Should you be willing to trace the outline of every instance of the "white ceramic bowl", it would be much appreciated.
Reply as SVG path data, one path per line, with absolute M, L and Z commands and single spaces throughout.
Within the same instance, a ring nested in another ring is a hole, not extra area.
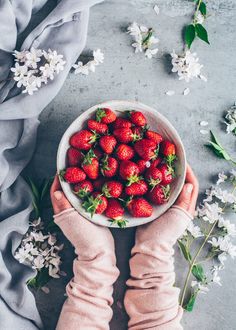
M 154 206 L 154 211 L 151 217 L 145 218 L 133 218 L 126 213 L 125 218 L 128 220 L 127 227 L 131 227 L 141 225 L 152 221 L 161 215 L 174 203 L 182 188 L 184 183 L 186 172 L 186 158 L 184 148 L 180 138 L 176 130 L 175 129 L 166 118 L 154 109 L 148 106 L 138 102 L 113 100 L 93 106 L 84 112 L 75 120 L 72 123 L 65 132 L 60 142 L 57 155 L 57 169 L 58 173 L 66 167 L 66 154 L 69 147 L 69 139 L 74 133 L 84 128 L 84 124 L 95 112 L 97 108 L 108 107 L 115 111 L 130 110 L 139 110 L 146 116 L 148 124 L 150 128 L 159 132 L 164 138 L 174 142 L 176 149 L 176 153 L 178 158 L 176 162 L 176 173 L 177 175 L 174 181 L 171 185 L 171 193 L 168 203 L 158 206 Z M 111 226 L 111 225 L 107 218 L 103 215 L 99 215 L 95 214 L 91 220 L 90 214 L 85 211 L 81 206 L 81 202 L 74 194 L 69 184 L 61 180 L 61 185 L 64 192 L 70 202 L 77 211 L 85 218 L 99 225 L 106 226 Z M 117 227 L 116 225 L 112 225 L 112 227 Z

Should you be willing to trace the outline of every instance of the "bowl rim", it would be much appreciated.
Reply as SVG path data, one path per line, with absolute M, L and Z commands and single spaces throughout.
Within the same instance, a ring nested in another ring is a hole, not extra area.
M 156 113 L 162 121 L 168 125 L 169 129 L 178 141 L 178 145 L 181 149 L 183 157 L 182 167 L 183 165 L 182 179 L 181 183 L 177 186 L 173 192 L 175 195 L 171 202 L 167 202 L 167 203 L 163 205 L 169 205 L 158 217 L 165 213 L 175 202 L 179 195 L 184 185 L 186 174 L 187 165 L 185 148 L 181 139 L 177 131 L 167 118 L 154 108 L 138 101 L 122 100 L 109 100 L 92 106 L 81 113 L 75 118 L 67 128 L 61 138 L 60 142 L 58 146 L 57 155 L 57 175 L 60 171 L 61 154 L 61 150 L 65 142 L 66 138 L 68 143 L 68 138 L 67 136 L 68 132 L 75 123 L 79 121 L 81 116 L 82 116 L 86 113 L 91 113 L 100 107 L 109 107 L 111 108 L 118 105 L 122 106 L 125 110 L 126 107 L 135 108 L 135 107 L 140 108 L 140 111 L 147 110 L 147 112 Z M 62 180 L 59 175 L 60 182 L 63 191 L 68 199 L 72 205 L 84 219 L 90 221 L 99 225 L 108 227 L 113 228 L 120 228 L 115 224 L 111 225 L 110 223 L 104 215 L 100 215 L 98 216 L 103 218 L 97 219 L 98 215 L 96 215 L 92 218 L 84 211 L 78 209 L 71 201 L 73 193 L 68 189 L 69 184 Z M 153 221 L 157 217 L 151 218 L 135 218 L 136 221 L 129 221 L 125 228 L 135 227 Z M 116 109 L 113 110 L 117 111 Z

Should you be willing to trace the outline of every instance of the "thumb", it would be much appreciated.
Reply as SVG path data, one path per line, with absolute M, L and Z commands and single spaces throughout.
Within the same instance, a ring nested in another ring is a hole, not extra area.
M 54 191 L 51 197 L 52 201 L 53 208 L 54 210 L 54 214 L 58 214 L 63 211 L 72 207 L 68 200 L 67 199 L 62 191 L 58 190 Z
M 191 198 L 193 187 L 194 186 L 190 183 L 186 183 L 183 188 L 175 204 L 176 205 L 182 208 L 187 211 L 188 211 L 191 202 Z

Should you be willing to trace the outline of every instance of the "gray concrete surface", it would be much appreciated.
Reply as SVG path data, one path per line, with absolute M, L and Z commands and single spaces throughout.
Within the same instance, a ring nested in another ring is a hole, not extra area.
M 96 73 L 83 77 L 70 74 L 62 90 L 44 111 L 40 118 L 41 122 L 35 154 L 26 172 L 38 179 L 53 175 L 56 170 L 56 155 L 57 147 L 63 133 L 70 123 L 82 112 L 94 104 L 107 100 L 116 99 L 137 100 L 154 107 L 164 115 L 173 123 L 183 140 L 189 161 L 199 178 L 201 193 L 211 184 L 213 177 L 218 171 L 231 168 L 228 164 L 212 155 L 204 145 L 208 137 L 200 134 L 199 120 L 208 120 L 210 126 L 218 135 L 231 152 L 235 154 L 235 142 L 233 137 L 225 134 L 221 123 L 224 110 L 235 101 L 236 69 L 235 53 L 236 49 L 236 39 L 235 35 L 236 25 L 236 2 L 232 0 L 215 0 L 208 4 L 210 16 L 207 21 L 207 27 L 211 44 L 210 46 L 198 41 L 194 43 L 193 49 L 197 51 L 208 79 L 207 83 L 197 80 L 188 84 L 177 80 L 176 76 L 170 74 L 170 68 L 166 56 L 173 48 L 180 52 L 182 45 L 181 35 L 184 24 L 190 21 L 193 5 L 192 1 L 178 0 L 129 0 L 110 0 L 93 8 L 91 12 L 86 52 L 100 47 L 105 54 L 105 63 L 97 68 Z M 208 294 L 199 296 L 196 307 L 192 313 L 185 313 L 182 323 L 185 329 L 222 330 L 236 329 L 235 307 L 236 303 L 236 269 L 233 261 L 228 261 L 226 270 L 222 274 L 222 287 L 215 286 Z M 122 306 L 125 283 L 129 273 L 128 262 L 130 251 L 134 241 L 134 228 L 125 231 L 113 230 L 116 243 L 117 259 L 122 274 L 115 285 L 114 316 L 110 327 L 114 330 L 127 330 L 127 317 Z M 66 242 L 62 268 L 68 273 L 68 277 L 50 281 L 50 294 L 46 295 L 42 291 L 35 292 L 37 303 L 47 330 L 54 329 L 64 298 L 65 286 L 71 275 L 73 248 Z M 131 39 L 124 31 L 128 24 L 134 20 L 154 28 L 160 40 L 158 59 L 144 60 L 143 55 L 135 55 L 130 45 Z M 183 280 L 186 270 L 177 251 L 176 260 L 177 284 Z M 160 15 L 156 16 L 152 6 L 156 3 L 160 6 Z M 165 96 L 165 90 L 176 90 L 176 95 L 171 97 Z M 186 98 L 180 94 L 189 85 L 191 92 Z

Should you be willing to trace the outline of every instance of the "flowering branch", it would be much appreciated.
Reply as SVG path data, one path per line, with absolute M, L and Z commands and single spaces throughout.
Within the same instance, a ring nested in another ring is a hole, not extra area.
M 206 4 L 201 0 L 195 0 L 196 2 L 196 7 L 192 22 L 185 29 L 185 42 L 190 50 L 192 43 L 196 37 L 200 38 L 200 39 L 209 44 L 210 44 L 208 38 L 208 34 L 206 30 L 202 24 L 203 24 L 206 18 L 207 11 Z

